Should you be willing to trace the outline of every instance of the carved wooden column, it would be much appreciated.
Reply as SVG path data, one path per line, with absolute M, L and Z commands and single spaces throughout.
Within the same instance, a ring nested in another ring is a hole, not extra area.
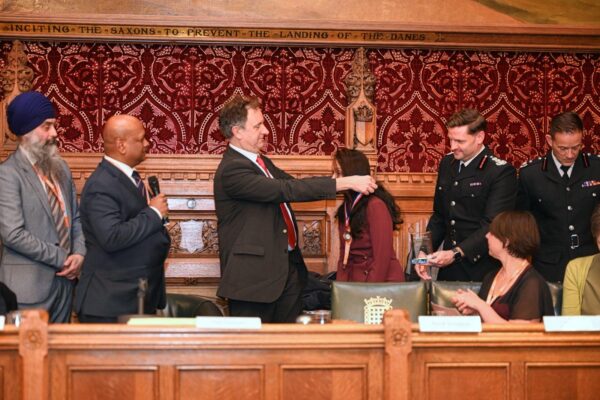
M 0 84 L 3 94 L 3 98 L 0 104 L 0 159 L 6 157 L 8 154 L 16 149 L 16 139 L 13 133 L 9 130 L 6 118 L 6 110 L 9 103 L 18 95 L 31 89 L 34 75 L 32 70 L 28 65 L 28 59 L 23 49 L 23 45 L 19 40 L 15 40 L 11 50 L 8 55 L 6 65 L 4 69 L 0 70 Z
M 373 101 L 376 79 L 370 69 L 365 49 L 361 47 L 357 51 L 352 64 L 352 71 L 347 75 L 345 79 L 348 102 L 348 106 L 346 110 L 345 144 L 347 148 L 359 150 L 366 154 L 369 159 L 373 172 L 377 169 L 377 151 L 375 146 L 376 136 L 376 119 L 377 113 Z
M 48 399 L 49 390 L 48 381 L 47 357 L 48 347 L 48 313 L 44 310 L 23 310 L 19 332 L 19 353 L 22 359 L 21 381 L 23 385 L 22 390 L 22 400 L 43 400 Z
M 385 375 L 384 379 L 385 391 L 384 399 L 389 400 L 408 400 L 410 395 L 410 385 L 409 381 L 410 375 L 409 365 L 410 361 L 409 356 L 412 350 L 412 327 L 407 310 L 392 309 L 386 312 L 383 321 L 385 329 Z

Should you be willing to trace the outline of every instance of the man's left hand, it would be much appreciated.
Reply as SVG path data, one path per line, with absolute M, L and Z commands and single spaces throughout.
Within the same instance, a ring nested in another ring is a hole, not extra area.
M 454 252 L 451 250 L 442 250 L 429 255 L 429 261 L 432 266 L 441 267 L 439 268 L 445 267 L 451 264 L 454 260 Z
M 76 254 L 72 254 L 67 257 L 63 266 L 62 270 L 56 273 L 57 276 L 61 276 L 71 280 L 75 279 L 79 277 L 82 264 L 84 259 L 82 255 Z

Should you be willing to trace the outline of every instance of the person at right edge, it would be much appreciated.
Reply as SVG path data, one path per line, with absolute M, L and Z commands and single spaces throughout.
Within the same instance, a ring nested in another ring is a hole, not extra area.
M 445 281 L 481 281 L 486 274 L 498 268 L 499 263 L 488 255 L 488 247 L 485 236 L 494 217 L 501 212 L 514 209 L 517 190 L 517 181 L 515 168 L 505 161 L 494 156 L 484 144 L 487 121 L 476 110 L 464 109 L 450 116 L 447 125 L 451 152 L 441 160 L 434 198 L 433 212 L 426 229 L 431 232 L 433 249 L 437 249 L 443 243 L 443 249 L 428 255 L 429 265 L 440 268 L 437 279 Z M 431 279 L 426 265 L 417 265 L 416 272 L 423 279 Z
M 547 281 L 558 282 L 563 280 L 567 263 L 575 258 L 593 255 L 597 250 L 590 228 L 591 215 L 600 198 L 600 156 L 581 152 L 583 135 L 583 122 L 575 112 L 564 112 L 554 117 L 551 122 L 550 131 L 546 138 L 550 151 L 544 156 L 528 162 L 522 165 L 519 174 L 518 208 L 530 211 L 534 216 L 540 229 L 541 241 L 540 249 L 534 256 L 533 265 Z

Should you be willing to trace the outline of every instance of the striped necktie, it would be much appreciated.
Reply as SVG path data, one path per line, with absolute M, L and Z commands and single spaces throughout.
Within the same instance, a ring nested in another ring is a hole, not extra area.
M 281 203 L 279 204 L 287 229 L 288 241 L 288 245 L 290 249 L 295 249 L 297 242 L 295 227 L 292 218 L 291 212 L 287 203 Z M 268 170 L 265 163 L 259 155 L 256 160 L 268 177 L 272 178 L 272 176 Z
M 68 218 L 64 209 L 64 205 L 59 198 L 59 194 L 56 183 L 51 181 L 46 176 L 44 180 L 46 186 L 48 199 L 51 212 L 56 228 L 60 246 L 69 252 L 70 252 L 70 240 L 69 236 L 70 232 Z
M 140 174 L 135 170 L 133 170 L 132 174 L 132 178 L 134 179 L 138 193 L 145 199 L 147 199 L 147 191 L 143 181 L 142 180 Z

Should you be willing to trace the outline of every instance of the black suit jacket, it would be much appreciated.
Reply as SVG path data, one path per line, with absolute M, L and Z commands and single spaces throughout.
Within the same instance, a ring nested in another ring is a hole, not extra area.
M 75 312 L 90 315 L 112 317 L 137 312 L 137 290 L 139 278 L 148 278 L 148 289 L 145 305 L 145 312 L 150 313 L 165 306 L 165 289 L 164 264 L 170 245 L 170 238 L 156 212 L 149 207 L 132 182 L 125 174 L 109 162 L 104 159 L 87 181 L 81 195 L 81 218 L 88 251 L 83 264 L 81 277 L 76 289 Z
M 534 266 L 547 281 L 563 281 L 567 263 L 574 258 L 590 255 L 598 251 L 591 232 L 591 216 L 594 209 L 600 201 L 600 156 L 590 154 L 580 154 L 575 163 L 568 183 L 563 180 L 550 153 L 545 156 L 529 162 L 521 166 L 519 177 L 519 193 L 517 206 L 522 209 L 529 210 L 535 217 L 540 230 L 541 246 L 534 259 Z
M 434 211 L 427 228 L 431 232 L 434 252 L 443 243 L 443 249 L 448 250 L 458 245 L 466 255 L 463 259 L 439 270 L 438 279 L 453 281 L 460 280 L 481 281 L 486 274 L 499 266 L 497 261 L 489 256 L 487 242 L 485 237 L 492 219 L 502 211 L 514 209 L 517 190 L 517 181 L 515 168 L 507 162 L 494 157 L 486 147 L 466 168 L 457 175 L 458 162 L 452 154 L 445 155 L 440 164 L 433 205 Z
M 235 150 L 228 148 L 215 174 L 214 185 L 215 206 L 218 219 L 218 228 L 221 274 L 221 279 L 218 291 L 219 296 L 237 300 L 268 303 L 276 300 L 282 293 L 286 282 L 290 261 L 299 266 L 301 275 L 306 275 L 306 269 L 300 252 L 297 248 L 288 255 L 288 250 L 286 226 L 279 206 L 280 202 L 299 202 L 335 198 L 335 180 L 323 177 L 296 179 L 279 169 L 266 157 L 262 157 L 274 179 L 266 177 L 258 166 Z

